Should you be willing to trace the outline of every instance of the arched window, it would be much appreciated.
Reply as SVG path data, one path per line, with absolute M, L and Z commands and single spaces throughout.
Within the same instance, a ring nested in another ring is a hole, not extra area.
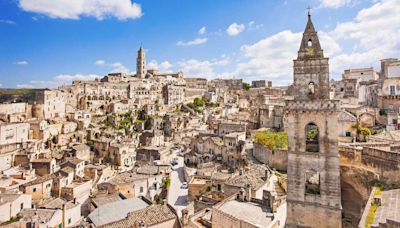
M 314 82 L 309 82 L 308 87 L 309 91 L 309 95 L 313 95 L 315 92 L 315 87 Z
M 317 125 L 313 124 L 315 123 L 310 123 L 306 126 L 305 130 L 306 138 L 306 152 L 319 152 L 319 131 Z
M 305 174 L 305 193 L 308 194 L 320 195 L 320 173 L 313 169 L 309 169 L 311 170 L 307 170 Z
M 307 45 L 308 47 L 312 47 L 312 41 L 313 40 L 309 39 Z

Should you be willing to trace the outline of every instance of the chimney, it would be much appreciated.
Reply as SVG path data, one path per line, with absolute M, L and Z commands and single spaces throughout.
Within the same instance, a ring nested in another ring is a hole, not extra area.
M 249 202 L 251 201 L 251 186 L 249 183 L 246 187 L 246 195 L 245 200 Z
M 188 227 L 189 223 L 189 216 L 188 212 L 189 213 L 188 209 L 183 209 L 182 212 L 182 222 L 184 227 Z
M 245 197 L 245 192 L 244 188 L 241 188 L 237 196 L 237 198 L 238 200 L 243 202 Z
M 269 180 L 270 176 L 270 173 L 268 169 L 265 169 L 265 177 L 264 175 L 265 181 Z

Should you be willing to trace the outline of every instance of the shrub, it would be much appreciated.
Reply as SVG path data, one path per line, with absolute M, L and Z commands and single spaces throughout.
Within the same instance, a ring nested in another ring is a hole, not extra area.
M 249 83 L 244 82 L 243 85 L 243 89 L 248 90 L 252 87 L 251 86 Z
M 288 136 L 286 132 L 282 132 L 264 131 L 260 131 L 255 134 L 255 139 L 256 143 L 260 144 L 269 148 L 270 149 L 287 149 L 288 147 Z

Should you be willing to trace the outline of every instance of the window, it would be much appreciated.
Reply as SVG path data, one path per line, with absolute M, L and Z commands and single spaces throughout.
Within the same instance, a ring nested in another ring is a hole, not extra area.
M 312 47 L 312 41 L 313 40 L 309 39 L 307 45 L 309 48 Z
M 390 95 L 395 95 L 396 93 L 396 89 L 395 85 L 390 85 Z
M 71 224 L 71 218 L 68 219 L 68 224 Z
M 33 188 L 33 192 L 36 192 L 36 188 Z
M 308 194 L 320 195 L 320 178 L 319 174 L 316 170 L 312 169 L 308 170 L 307 170 L 305 174 L 305 193 Z
M 140 187 L 140 193 L 143 193 L 143 187 Z
M 20 205 L 20 209 L 22 210 L 24 208 L 24 204 L 22 202 Z
M 308 87 L 309 91 L 309 95 L 311 95 L 315 93 L 315 87 L 314 82 L 309 82 Z
M 306 137 L 306 152 L 319 152 L 319 131 L 317 125 L 316 125 L 313 123 L 309 123 L 306 127 L 305 131 Z
M 347 132 L 345 133 L 346 137 L 351 137 L 351 132 Z

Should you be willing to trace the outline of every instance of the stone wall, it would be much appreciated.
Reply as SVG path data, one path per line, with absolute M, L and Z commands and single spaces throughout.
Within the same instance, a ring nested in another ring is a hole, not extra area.
M 286 150 L 282 150 L 278 149 L 272 150 L 260 144 L 256 143 L 254 143 L 253 152 L 253 156 L 259 161 L 267 165 L 271 168 L 273 168 L 279 170 L 287 170 L 288 156 L 288 151 Z
M 378 176 L 380 180 L 390 185 L 400 181 L 400 153 L 388 150 L 386 144 L 369 144 L 363 147 L 359 146 L 358 147 L 344 146 L 339 147 L 339 150 L 341 165 L 351 165 L 361 167 L 373 172 Z M 379 146 L 379 148 L 372 147 L 374 146 Z
M 342 213 L 340 209 L 328 207 L 317 206 L 313 204 L 308 204 L 303 202 L 299 203 L 291 201 L 288 201 L 287 210 L 287 217 L 292 219 L 288 219 L 285 227 L 290 228 L 305 227 L 309 227 L 310 223 L 313 227 L 317 228 L 322 227 L 326 227 L 333 228 L 342 227 Z

